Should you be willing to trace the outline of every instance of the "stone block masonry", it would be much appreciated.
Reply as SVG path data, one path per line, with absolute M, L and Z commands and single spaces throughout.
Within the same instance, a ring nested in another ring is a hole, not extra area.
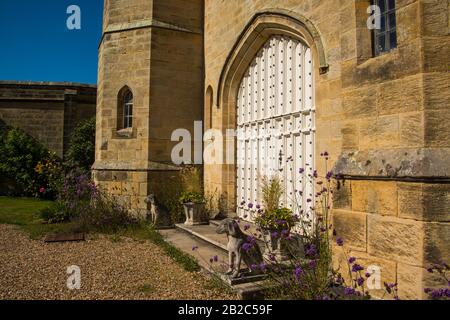
M 22 129 L 59 156 L 61 158 L 67 149 L 71 132 L 82 121 L 94 117 L 96 108 L 96 85 L 89 85 L 74 83 L 37 82 L 13 81 L 0 81 L 0 125 L 16 126 Z

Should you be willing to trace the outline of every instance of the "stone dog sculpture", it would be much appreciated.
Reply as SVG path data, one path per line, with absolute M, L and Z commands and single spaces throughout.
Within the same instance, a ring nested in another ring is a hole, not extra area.
M 229 270 L 225 273 L 233 278 L 237 278 L 240 274 L 240 266 L 242 259 L 249 268 L 251 273 L 255 274 L 258 271 L 250 269 L 252 265 L 260 265 L 263 261 L 263 257 L 259 247 L 256 243 L 248 251 L 242 248 L 243 244 L 247 242 L 247 235 L 243 233 L 236 221 L 230 218 L 228 218 L 221 221 L 216 230 L 217 234 L 226 234 L 228 239 L 227 250 L 228 248 Z

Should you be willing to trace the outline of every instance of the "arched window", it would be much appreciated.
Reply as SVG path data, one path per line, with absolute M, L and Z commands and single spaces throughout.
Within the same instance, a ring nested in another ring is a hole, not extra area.
M 119 91 L 118 97 L 117 120 L 118 130 L 132 128 L 133 124 L 133 94 L 131 90 L 126 86 Z

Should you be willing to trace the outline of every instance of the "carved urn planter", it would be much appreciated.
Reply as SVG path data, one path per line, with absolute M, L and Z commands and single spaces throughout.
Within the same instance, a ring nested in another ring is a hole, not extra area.
M 278 263 L 279 262 L 289 260 L 291 256 L 289 246 L 289 241 L 284 237 L 280 234 L 267 229 L 262 229 L 262 233 L 265 244 L 265 250 L 264 255 L 265 259 L 270 260 L 274 257 Z
M 208 220 L 205 213 L 205 204 L 203 203 L 197 203 L 189 202 L 183 204 L 184 210 L 186 217 L 185 225 L 195 225 L 208 224 Z

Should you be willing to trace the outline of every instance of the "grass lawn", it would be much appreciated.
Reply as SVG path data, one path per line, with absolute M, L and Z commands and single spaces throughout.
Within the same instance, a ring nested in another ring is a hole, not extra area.
M 69 231 L 75 226 L 71 223 L 51 224 L 46 224 L 39 216 L 39 211 L 51 205 L 52 201 L 41 200 L 34 198 L 24 198 L 0 197 L 0 224 L 10 224 L 19 226 L 28 233 L 32 239 L 38 239 L 50 233 L 55 233 Z

